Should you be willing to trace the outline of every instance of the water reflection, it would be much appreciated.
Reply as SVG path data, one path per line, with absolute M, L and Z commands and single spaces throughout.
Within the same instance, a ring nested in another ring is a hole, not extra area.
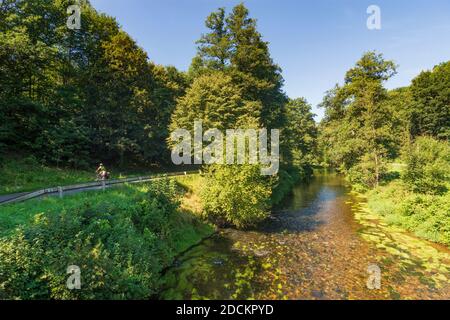
M 340 177 L 334 174 L 321 173 L 317 175 L 307 183 L 297 186 L 283 204 L 275 209 L 273 215 L 256 230 L 249 231 L 225 230 L 182 256 L 173 268 L 169 269 L 164 277 L 165 287 L 161 295 L 161 299 L 243 299 L 268 297 L 269 292 L 275 299 L 283 296 L 279 281 L 280 269 L 276 266 L 280 247 L 286 244 L 290 234 L 294 235 L 298 233 L 313 231 L 325 222 L 317 216 L 320 212 L 338 197 L 344 195 L 346 190 Z M 261 274 L 270 274 L 269 279 Z
M 450 298 L 450 287 L 445 280 L 450 279 L 449 256 L 422 241 L 392 230 L 386 231 L 373 221 L 360 224 L 355 219 L 355 214 L 360 213 L 361 201 L 350 194 L 343 178 L 334 173 L 317 173 L 312 180 L 295 188 L 290 197 L 276 209 L 270 219 L 254 230 L 242 231 L 227 229 L 183 255 L 173 268 L 168 269 L 164 277 L 164 289 L 159 297 L 163 299 L 383 299 L 414 298 L 419 299 Z M 367 285 L 367 266 L 374 263 L 380 264 L 383 274 L 382 290 L 368 290 Z

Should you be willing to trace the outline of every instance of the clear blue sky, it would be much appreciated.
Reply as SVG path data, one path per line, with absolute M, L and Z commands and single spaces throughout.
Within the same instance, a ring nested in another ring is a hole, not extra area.
M 359 58 L 364 51 L 375 50 L 384 54 L 386 58 L 394 60 L 399 66 L 399 74 L 388 82 L 387 87 L 393 88 L 407 85 L 422 70 L 430 69 L 438 63 L 450 60 L 450 0 L 249 0 L 245 1 L 231 0 L 90 0 L 96 9 L 100 11 L 116 17 L 121 25 L 148 53 L 151 60 L 159 64 L 173 65 L 182 70 L 187 69 L 196 51 L 195 41 L 205 32 L 204 20 L 209 13 L 219 7 L 225 7 L 229 10 L 237 3 L 244 2 L 250 10 L 251 16 L 258 20 L 258 28 L 265 40 L 269 42 L 273 60 L 282 67 L 285 80 L 285 90 L 290 97 L 305 97 L 313 106 L 320 119 L 324 111 L 315 107 L 322 99 L 324 92 L 343 80 L 345 73 Z M 373 3 L 381 8 L 382 18 L 382 30 L 371 31 L 366 28 L 367 7 Z

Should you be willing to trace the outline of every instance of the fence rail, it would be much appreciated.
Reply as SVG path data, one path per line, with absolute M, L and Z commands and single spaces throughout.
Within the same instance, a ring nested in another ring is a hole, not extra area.
M 128 183 L 139 183 L 148 182 L 153 180 L 162 179 L 165 177 L 172 177 L 189 175 L 198 174 L 198 171 L 191 171 L 189 172 L 182 172 L 168 173 L 160 175 L 145 176 L 121 179 L 107 180 L 91 182 L 80 184 L 42 189 L 24 194 L 23 193 L 15 197 L 2 201 L 0 199 L 0 205 L 15 203 L 29 200 L 47 195 L 55 195 L 59 194 L 60 197 L 63 197 L 64 192 L 80 190 L 78 191 L 88 190 L 96 188 L 100 188 L 104 189 L 111 186 Z

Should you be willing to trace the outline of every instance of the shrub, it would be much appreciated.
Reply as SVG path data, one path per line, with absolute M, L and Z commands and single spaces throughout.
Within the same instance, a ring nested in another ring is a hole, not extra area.
M 385 160 L 381 157 L 379 157 L 377 162 L 371 154 L 365 154 L 357 164 L 348 170 L 347 176 L 348 180 L 352 183 L 357 191 L 363 191 L 378 186 L 380 180 L 386 176 L 387 170 L 387 166 Z
M 32 222 L 22 226 L 15 232 L 0 239 L 0 299 L 147 299 L 156 294 L 159 287 L 159 275 L 162 269 L 170 263 L 176 253 L 173 232 L 178 203 L 173 200 L 176 196 L 174 183 L 163 180 L 147 186 L 146 192 L 125 192 L 109 191 L 97 196 L 85 196 L 92 197 L 97 201 L 83 201 L 77 206 L 61 206 L 47 210 L 35 216 Z M 81 272 L 82 290 L 69 291 L 65 285 L 68 277 L 66 272 L 69 265 L 80 266 Z
M 450 146 L 448 142 L 436 140 L 430 137 L 419 137 L 410 148 L 406 157 L 407 167 L 403 179 L 412 191 L 425 194 L 442 194 L 446 192 L 450 179 Z
M 204 211 L 205 215 L 216 223 L 221 224 L 231 224 L 239 228 L 245 228 L 254 225 L 268 217 L 270 210 L 270 200 L 273 181 L 269 178 L 261 175 L 260 167 L 255 165 L 244 165 L 222 166 L 218 165 L 209 167 L 206 174 L 206 183 L 201 193 L 201 197 L 204 205 Z
M 401 182 L 397 181 L 386 186 L 378 188 L 368 194 L 369 206 L 372 211 L 385 217 L 387 222 L 400 226 L 408 230 L 413 232 L 418 236 L 439 243 L 450 245 L 450 212 L 448 208 L 450 207 L 450 192 L 443 195 L 429 195 L 413 193 L 405 186 Z

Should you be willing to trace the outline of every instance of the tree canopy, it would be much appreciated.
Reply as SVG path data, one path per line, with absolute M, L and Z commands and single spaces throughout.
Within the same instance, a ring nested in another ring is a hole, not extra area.
M 6 152 L 32 152 L 48 163 L 81 167 L 100 160 L 118 164 L 157 163 L 167 161 L 168 149 L 165 141 L 168 136 L 168 123 L 177 98 L 182 95 L 187 84 L 184 75 L 172 67 L 160 67 L 149 61 L 147 54 L 128 34 L 121 30 L 114 18 L 96 12 L 88 2 L 83 2 L 81 30 L 71 30 L 66 27 L 68 1 L 44 0 L 5 0 L 0 4 L 0 101 L 1 114 L 0 135 L 0 144 Z

